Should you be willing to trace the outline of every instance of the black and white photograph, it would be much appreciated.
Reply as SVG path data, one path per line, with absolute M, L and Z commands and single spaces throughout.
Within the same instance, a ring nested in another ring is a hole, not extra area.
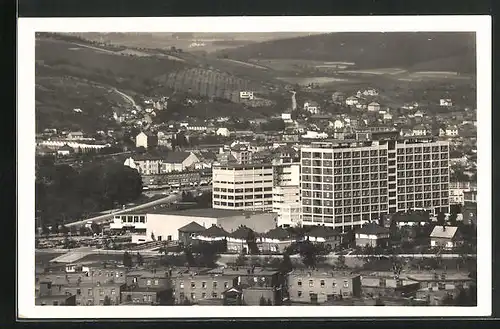
M 491 182 L 490 162 L 491 70 L 490 19 L 485 16 L 445 16 L 437 18 L 409 16 L 407 22 L 396 17 L 246 17 L 240 26 L 237 18 L 20 19 L 20 42 L 18 132 L 19 195 L 28 196 L 18 210 L 18 303 L 20 317 L 164 317 L 239 317 L 384 316 L 437 316 L 490 315 L 491 309 Z

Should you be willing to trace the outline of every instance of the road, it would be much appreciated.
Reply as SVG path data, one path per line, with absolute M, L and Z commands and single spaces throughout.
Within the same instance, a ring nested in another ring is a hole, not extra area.
M 80 226 L 84 225 L 90 221 L 100 224 L 110 221 L 116 215 L 126 213 L 132 211 L 139 210 L 151 207 L 159 204 L 168 203 L 172 202 L 179 199 L 181 197 L 181 193 L 177 194 L 173 194 L 169 195 L 164 198 L 159 199 L 146 203 L 125 209 L 119 210 L 108 214 L 102 215 L 71 223 L 66 224 L 65 227 Z M 211 189 L 210 185 L 198 188 L 198 190 L 205 191 Z M 194 192 L 197 190 L 195 189 L 186 189 L 187 191 Z

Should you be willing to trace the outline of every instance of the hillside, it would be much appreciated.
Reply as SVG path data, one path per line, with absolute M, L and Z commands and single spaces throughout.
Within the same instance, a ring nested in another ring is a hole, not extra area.
M 252 59 L 298 59 L 322 61 L 354 62 L 357 69 L 383 68 L 394 67 L 408 69 L 423 63 L 426 70 L 445 70 L 466 73 L 475 73 L 475 35 L 471 33 L 443 32 L 438 33 L 418 32 L 413 33 L 399 32 L 383 33 L 379 32 L 365 33 L 347 33 L 343 32 L 277 40 L 273 40 L 220 51 L 215 54 L 236 60 L 248 61 Z M 444 63 L 446 68 L 440 67 Z

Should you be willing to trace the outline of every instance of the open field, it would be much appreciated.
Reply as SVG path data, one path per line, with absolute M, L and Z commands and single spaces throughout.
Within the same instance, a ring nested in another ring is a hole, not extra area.
M 279 77 L 277 78 L 281 80 L 291 84 L 296 84 L 304 86 L 311 84 L 317 84 L 321 85 L 326 84 L 333 82 L 342 82 L 347 81 L 346 79 L 331 77 Z
M 238 64 L 241 65 L 259 69 L 267 70 L 270 68 L 263 66 L 247 62 L 240 61 L 236 60 L 228 59 L 223 59 L 221 60 L 225 61 Z
M 120 96 L 109 88 L 86 80 L 68 77 L 49 76 L 37 76 L 35 88 L 36 106 L 36 117 L 37 131 L 49 127 L 53 128 L 72 127 L 86 131 L 94 131 L 99 128 L 101 129 L 108 128 L 114 124 L 110 119 L 114 110 L 119 113 L 130 105 Z M 82 112 L 76 112 L 72 110 L 77 108 Z M 100 121 L 95 119 L 100 117 Z

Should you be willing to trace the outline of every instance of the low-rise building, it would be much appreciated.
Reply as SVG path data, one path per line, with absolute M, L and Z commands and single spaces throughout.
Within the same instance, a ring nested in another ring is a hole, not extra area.
M 150 270 L 138 270 L 127 273 L 126 286 L 123 287 L 121 293 L 121 299 L 122 303 L 137 305 L 166 305 L 173 304 L 172 291 L 172 286 L 168 271 L 158 271 L 155 269 Z
M 327 249 L 334 250 L 341 242 L 341 235 L 338 231 L 328 227 L 322 226 L 314 226 L 310 231 L 305 234 L 305 239 L 313 243 L 323 244 Z
M 408 212 L 400 212 L 396 213 L 391 216 L 391 221 L 395 223 L 398 228 L 404 227 L 423 226 L 427 225 L 431 223 L 430 213 L 427 211 L 410 211 Z
M 431 247 L 442 247 L 446 249 L 451 249 L 456 247 L 463 242 L 462 236 L 458 229 L 458 227 L 454 226 L 436 225 L 430 234 L 429 238 Z
M 406 297 L 415 296 L 416 292 L 420 289 L 420 285 L 417 281 L 404 277 L 394 277 L 393 272 L 376 272 L 363 275 L 361 280 L 363 295 L 367 297 Z
M 63 294 L 61 295 L 50 295 L 40 296 L 35 298 L 35 305 L 46 306 L 44 305 L 51 306 L 73 306 L 77 305 L 76 302 L 76 296 L 74 295 Z
M 368 111 L 373 112 L 378 112 L 380 109 L 380 104 L 376 102 L 372 102 L 368 104 Z
M 299 270 L 295 270 L 289 273 L 287 281 L 289 298 L 291 302 L 309 303 L 316 304 L 321 304 L 333 299 L 349 299 L 355 297 L 361 297 L 361 278 L 359 274 L 355 274 L 333 271 L 324 271 L 319 269 L 309 271 Z
M 140 132 L 136 137 L 135 139 L 136 143 L 136 147 L 143 147 L 146 149 L 154 147 L 158 145 L 158 136 L 152 133 Z
M 194 237 L 203 232 L 207 230 L 206 229 L 205 227 L 193 221 L 193 222 L 190 223 L 178 229 L 179 241 L 181 243 L 185 246 L 191 245 Z
M 161 173 L 169 173 L 174 171 L 179 172 L 186 170 L 188 168 L 192 167 L 195 163 L 199 162 L 199 160 L 194 153 L 190 152 L 168 152 L 161 165 Z
M 389 229 L 380 226 L 373 222 L 371 222 L 356 230 L 355 233 L 355 240 L 356 246 L 363 247 L 367 245 L 374 247 L 380 246 L 382 247 L 387 245 L 389 241 L 390 233 Z
M 288 247 L 295 241 L 295 239 L 290 232 L 283 228 L 277 227 L 267 232 L 260 237 L 259 242 L 259 248 L 262 252 L 271 253 L 278 253 L 282 254 L 286 249 Z

